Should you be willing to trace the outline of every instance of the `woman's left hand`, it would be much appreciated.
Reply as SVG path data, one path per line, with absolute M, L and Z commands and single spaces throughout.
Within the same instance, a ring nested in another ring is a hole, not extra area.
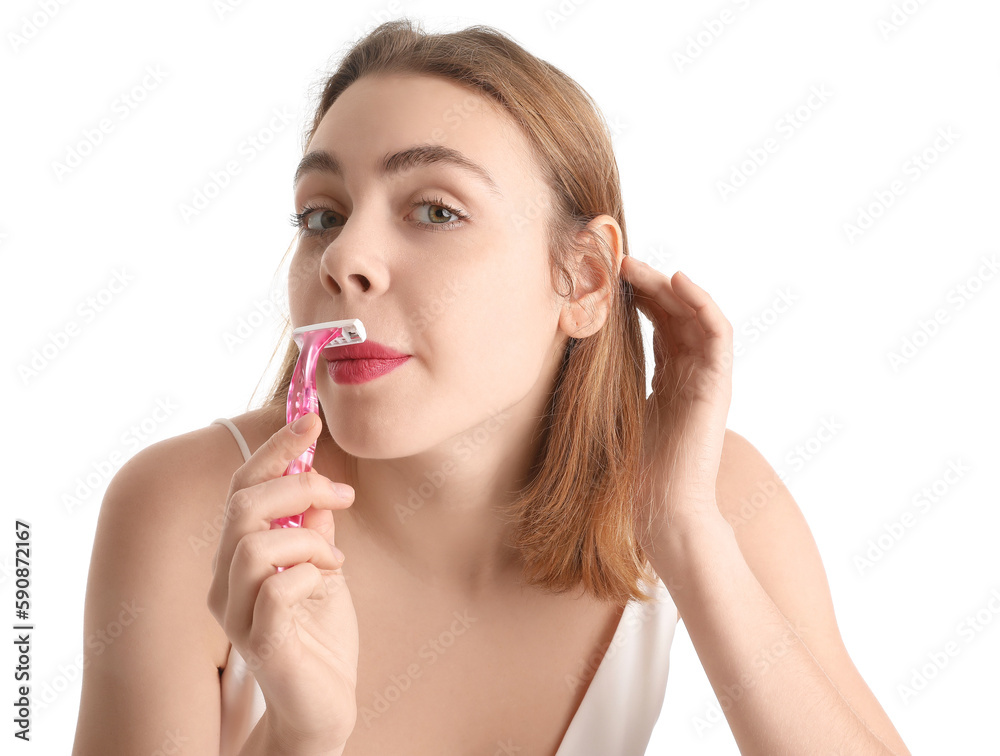
M 652 564 L 668 559 L 672 537 L 708 519 L 722 518 L 716 502 L 716 487 L 732 390 L 733 327 L 709 295 L 679 271 L 670 277 L 627 255 L 622 261 L 622 274 L 634 287 L 636 307 L 652 322 L 655 366 L 651 393 L 647 399 L 644 416 L 644 449 L 636 536 Z

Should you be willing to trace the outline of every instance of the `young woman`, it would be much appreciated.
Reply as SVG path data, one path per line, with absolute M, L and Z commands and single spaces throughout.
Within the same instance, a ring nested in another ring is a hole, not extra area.
M 358 43 L 326 83 L 294 179 L 297 239 L 289 277 L 290 326 L 359 317 L 369 333 L 361 350 L 326 352 L 316 375 L 322 414 L 285 426 L 285 399 L 298 348 L 288 339 L 281 372 L 263 408 L 157 444 L 136 455 L 112 480 L 102 507 L 87 592 L 86 632 L 109 623 L 124 601 L 137 605 L 136 628 L 87 659 L 74 754 L 181 752 L 188 754 L 643 754 L 661 708 L 673 629 L 681 615 L 743 753 L 907 754 L 908 750 L 850 660 L 838 633 L 824 571 L 808 529 L 788 491 L 754 446 L 725 428 L 731 393 L 732 327 L 707 293 L 679 272 L 669 277 L 629 256 L 618 174 L 608 131 L 592 101 L 570 78 L 487 26 L 433 36 L 399 20 L 384 24 Z M 655 369 L 648 399 L 638 311 L 653 322 Z M 315 440 L 314 471 L 287 477 L 281 473 Z M 305 511 L 303 528 L 271 529 L 270 520 Z M 768 497 L 752 514 L 737 509 L 758 490 Z M 358 383 L 359 365 L 380 374 Z

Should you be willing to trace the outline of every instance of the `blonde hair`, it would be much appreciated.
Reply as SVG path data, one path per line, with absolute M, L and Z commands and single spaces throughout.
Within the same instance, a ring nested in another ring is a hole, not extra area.
M 525 583 L 557 594 L 583 585 L 593 597 L 622 604 L 631 599 L 646 602 L 654 600 L 640 586 L 640 579 L 654 584 L 657 578 L 636 538 L 645 395 L 645 358 L 632 285 L 617 275 L 613 253 L 602 236 L 589 229 L 593 246 L 577 247 L 576 236 L 596 216 L 608 213 L 621 226 L 625 256 L 628 246 L 618 171 L 607 124 L 591 97 L 561 70 L 527 52 L 503 32 L 479 24 L 454 33 L 427 34 L 407 18 L 381 24 L 351 47 L 335 72 L 326 79 L 311 125 L 305 133 L 304 154 L 323 116 L 349 85 L 365 75 L 407 73 L 444 77 L 479 92 L 511 115 L 527 136 L 552 196 L 548 208 L 549 264 L 573 290 L 573 255 L 583 251 L 589 264 L 599 266 L 613 282 L 606 324 L 589 337 L 569 340 L 543 423 L 540 450 L 529 474 L 529 482 L 503 514 L 515 525 L 513 546 L 523 554 Z M 273 412 L 276 425 L 284 424 L 287 392 L 299 351 L 287 327 L 273 354 L 285 343 L 284 361 L 261 409 Z M 334 443 L 325 426 L 321 438 Z

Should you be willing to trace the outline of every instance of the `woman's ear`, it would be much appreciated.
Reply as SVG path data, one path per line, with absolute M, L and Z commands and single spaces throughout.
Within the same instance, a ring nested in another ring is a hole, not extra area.
M 612 300 L 612 287 L 618 287 L 623 256 L 623 233 L 617 221 L 609 215 L 603 214 L 592 219 L 578 235 L 577 243 L 579 249 L 573 274 L 574 283 L 572 293 L 564 305 L 559 320 L 559 328 L 571 338 L 584 338 L 597 332 L 606 322 Z M 609 279 L 606 267 L 610 262 L 614 275 L 613 279 Z M 603 240 L 603 245 L 593 238 L 593 233 Z M 609 251 L 613 258 L 608 259 Z

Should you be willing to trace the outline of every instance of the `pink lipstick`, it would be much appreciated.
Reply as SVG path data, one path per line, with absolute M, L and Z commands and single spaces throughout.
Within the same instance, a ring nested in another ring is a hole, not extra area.
M 367 340 L 361 343 L 352 344 L 324 350 L 323 355 L 328 362 L 328 373 L 337 384 L 346 385 L 365 383 L 389 372 L 406 362 L 410 356 L 392 348 L 373 341 Z

